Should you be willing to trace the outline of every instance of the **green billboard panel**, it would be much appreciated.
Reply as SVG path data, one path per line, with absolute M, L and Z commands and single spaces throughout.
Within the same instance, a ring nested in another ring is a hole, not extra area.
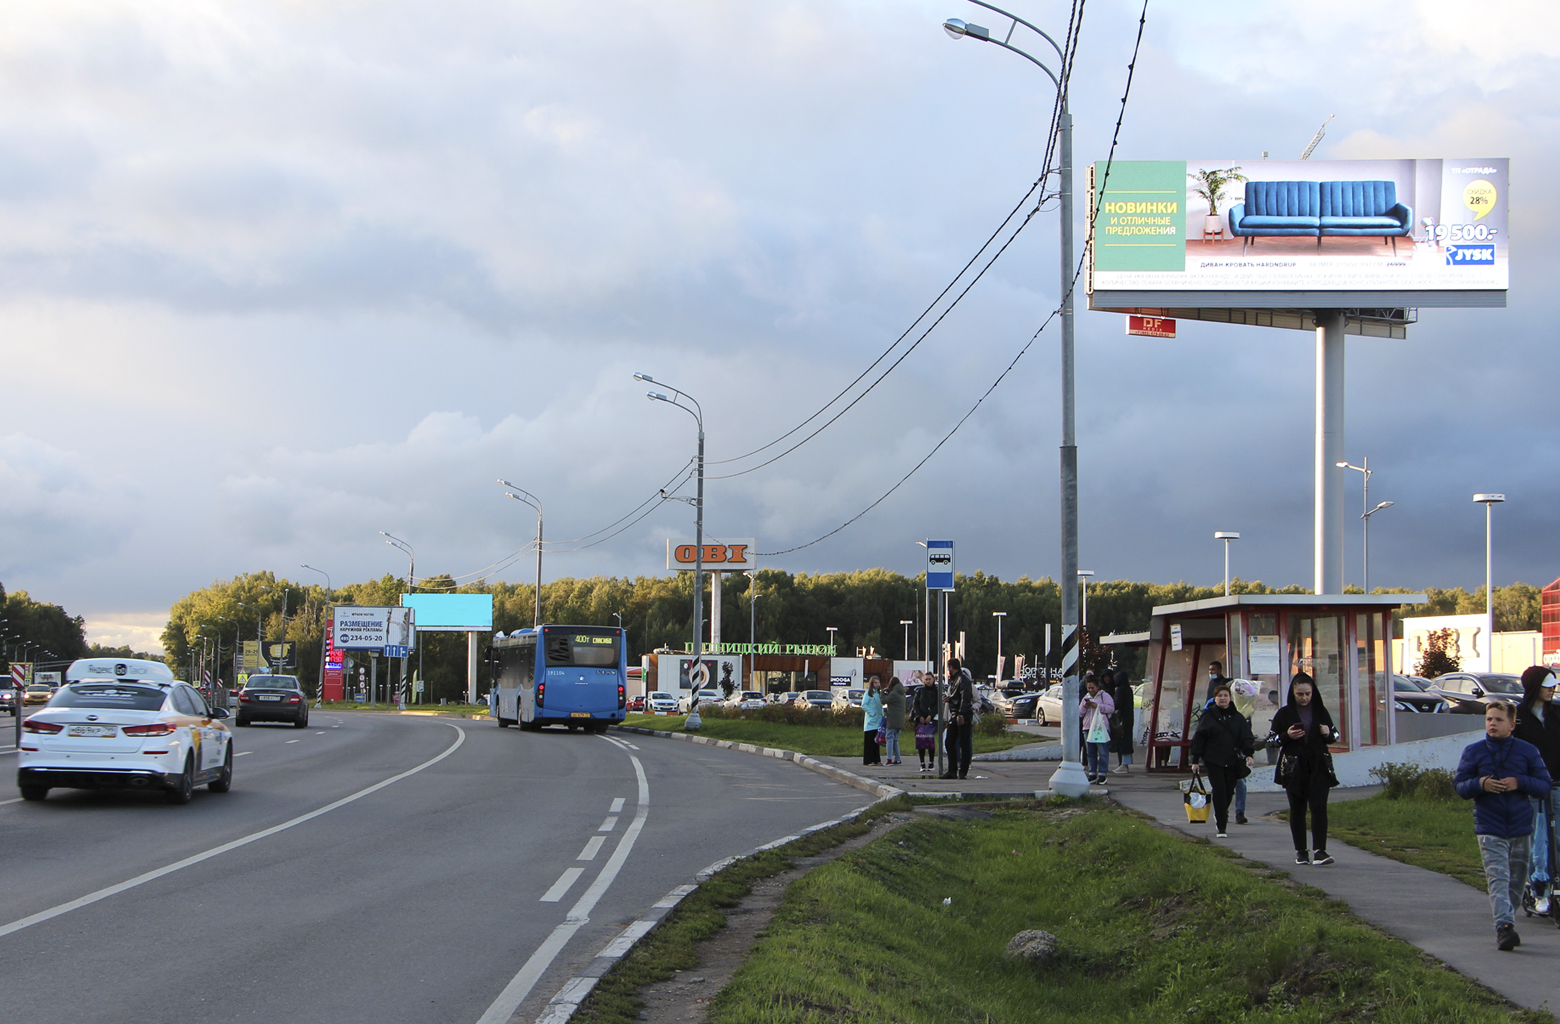
M 1183 161 L 1117 161 L 1111 165 L 1107 179 L 1105 161 L 1095 163 L 1096 211 L 1093 233 L 1093 264 L 1095 271 L 1185 271 L 1185 246 L 1187 162 Z

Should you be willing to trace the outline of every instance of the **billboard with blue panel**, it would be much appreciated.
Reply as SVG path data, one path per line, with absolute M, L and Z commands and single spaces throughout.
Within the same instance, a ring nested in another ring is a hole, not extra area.
M 418 632 L 433 631 L 482 632 L 492 631 L 493 623 L 493 599 L 491 594 L 421 594 L 401 594 L 402 606 L 415 609 L 415 624 Z

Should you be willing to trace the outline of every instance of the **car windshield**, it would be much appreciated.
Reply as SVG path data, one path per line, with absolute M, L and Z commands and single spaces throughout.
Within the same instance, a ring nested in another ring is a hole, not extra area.
M 60 689 L 49 702 L 49 707 L 89 708 L 146 711 L 157 711 L 161 709 L 167 693 L 159 688 L 108 682 L 97 683 L 75 683 Z
M 1488 692 L 1504 694 L 1522 694 L 1523 690 L 1519 676 L 1500 674 L 1482 674 L 1477 677 L 1484 689 Z
M 852 700 L 860 700 L 864 697 L 865 691 L 858 689 L 852 689 L 847 691 L 848 698 Z
M 249 677 L 244 689 L 275 689 L 300 690 L 300 685 L 296 677 L 284 676 L 261 675 Z
M 661 691 L 651 692 L 649 698 L 655 700 L 672 700 L 674 699 L 671 694 Z
M 1394 677 L 1396 689 L 1409 692 L 1424 692 L 1424 688 L 1412 680 L 1399 676 Z
M 805 698 L 809 700 L 832 700 L 832 693 L 828 691 L 823 691 L 816 690 L 812 691 L 806 691 Z

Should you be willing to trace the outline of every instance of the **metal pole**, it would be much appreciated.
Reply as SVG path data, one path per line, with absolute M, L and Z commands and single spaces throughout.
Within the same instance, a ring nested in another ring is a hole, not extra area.
M 1486 515 L 1486 610 L 1487 621 L 1486 646 L 1488 657 L 1489 670 L 1493 672 L 1493 599 L 1492 576 L 1492 504 L 1485 501 Z
M 1316 310 L 1316 381 L 1314 569 L 1314 585 L 1316 594 L 1340 594 L 1343 589 L 1344 482 L 1338 464 L 1344 460 L 1345 314 L 1340 310 Z
M 533 617 L 533 629 L 540 631 L 541 607 L 542 560 L 543 550 L 543 515 L 539 500 L 537 502 L 538 520 L 537 524 L 535 597 Z
M 1226 597 L 1230 596 L 1230 543 L 1229 539 L 1225 539 L 1224 544 L 1224 594 Z
M 1368 456 L 1362 460 L 1364 468 L 1363 496 L 1362 511 L 1363 527 L 1362 588 L 1365 594 L 1370 594 L 1368 583 L 1369 562 L 1368 549 L 1370 510 L 1368 498 L 1368 487 L 1370 475 L 1368 468 Z
M 701 417 L 697 417 L 698 427 L 696 525 L 696 555 L 694 601 L 694 635 L 693 654 L 697 665 L 702 653 L 703 615 L 702 588 L 702 537 L 704 490 L 704 453 L 705 437 Z

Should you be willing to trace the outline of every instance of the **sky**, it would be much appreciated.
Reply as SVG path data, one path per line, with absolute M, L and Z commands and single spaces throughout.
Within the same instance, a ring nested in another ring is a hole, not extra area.
M 971 408 L 1057 306 L 1057 213 L 1049 202 L 948 316 L 878 387 L 815 439 L 765 468 L 740 457 L 788 432 L 862 372 L 916 320 L 1026 193 L 1041 171 L 1054 95 L 1049 79 L 1020 57 L 939 29 L 948 16 L 1004 29 L 1006 22 L 962 0 L 598 0 L 594 3 L 73 1 L 9 3 L 0 46 L 0 340 L 7 400 L 0 426 L 0 583 L 85 616 L 92 640 L 154 648 L 171 602 L 210 582 L 260 570 L 336 585 L 409 569 L 381 529 L 414 546 L 417 573 L 529 581 L 534 515 L 495 482 L 505 477 L 538 496 L 546 511 L 545 578 L 665 573 L 665 542 L 693 536 L 690 505 L 668 500 L 615 536 L 597 533 L 679 478 L 695 452 L 695 420 L 645 396 L 640 371 L 698 398 L 708 445 L 706 531 L 778 553 L 824 536 L 885 495 Z M 1117 158 L 1297 157 L 1324 119 L 1336 114 L 1313 158 L 1511 157 L 1513 258 L 1508 309 L 1423 311 L 1405 340 L 1349 339 L 1346 451 L 1373 468 L 1371 500 L 1393 500 L 1371 532 L 1372 586 L 1481 586 L 1485 517 L 1472 492 L 1505 492 L 1494 518 L 1494 580 L 1544 584 L 1560 575 L 1553 291 L 1560 170 L 1560 15 L 1552 4 L 1516 1 L 1469 10 L 1448 0 L 1208 4 L 1151 0 Z M 1081 562 L 1100 578 L 1217 583 L 1224 565 L 1214 530 L 1239 530 L 1232 571 L 1276 585 L 1311 582 L 1314 337 L 1301 332 L 1183 322 L 1174 341 L 1125 336 L 1121 315 L 1081 311 L 1076 319 Z M 1053 323 L 962 428 L 902 487 L 845 531 L 760 564 L 796 572 L 925 568 L 919 538 L 954 538 L 960 572 L 1058 576 L 1059 346 Z M 1141 3 L 1089 0 L 1072 81 L 1078 172 L 1110 148 Z M 1014 0 L 1017 14 L 1062 37 L 1068 5 Z M 1359 583 L 1359 520 L 1349 516 L 1347 580 Z M 1040 57 L 1046 44 L 1021 28 L 1012 41 Z

